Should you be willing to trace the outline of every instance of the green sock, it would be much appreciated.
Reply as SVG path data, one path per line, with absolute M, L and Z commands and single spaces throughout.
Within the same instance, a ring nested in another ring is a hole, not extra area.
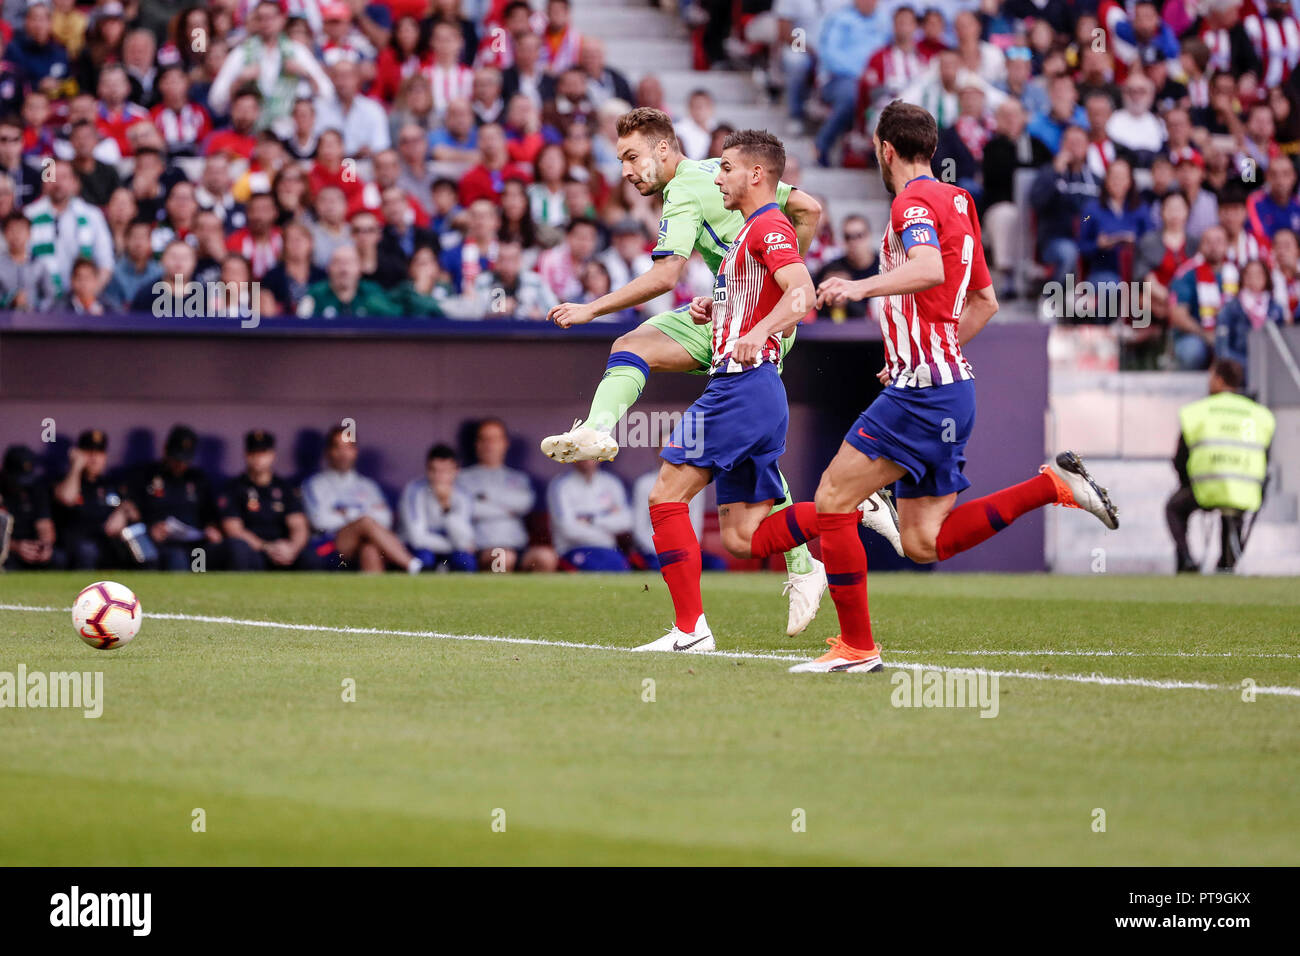
M 805 574 L 812 570 L 812 557 L 806 544 L 801 544 L 784 553 L 788 574 Z M 769 514 L 773 514 L 790 507 L 793 503 L 786 480 L 781 474 L 783 498 L 775 502 Z
M 646 375 L 639 369 L 630 365 L 618 365 L 607 369 L 596 389 L 588 417 L 583 424 L 598 431 L 609 433 L 625 413 L 638 399 L 645 385 Z

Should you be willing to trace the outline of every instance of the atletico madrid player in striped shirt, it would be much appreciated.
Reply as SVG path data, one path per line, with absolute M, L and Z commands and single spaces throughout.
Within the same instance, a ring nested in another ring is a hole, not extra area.
M 814 502 L 799 503 L 762 521 L 751 542 L 751 553 L 759 558 L 819 535 L 841 632 L 823 657 L 790 668 L 797 672 L 875 671 L 883 666 L 873 638 L 867 608 L 866 559 L 858 533 L 857 503 L 897 481 L 899 525 L 905 554 L 920 563 L 942 560 L 984 541 L 1030 510 L 1050 504 L 1087 509 L 1111 529 L 1117 527 L 1116 509 L 1073 452 L 1064 452 L 1029 480 L 956 507 L 957 494 L 971 485 L 962 473 L 975 413 L 973 372 L 961 349 L 997 311 L 973 202 L 966 190 L 935 180 L 930 164 L 937 142 L 937 123 L 925 109 L 896 100 L 882 111 L 873 141 L 885 186 L 892 195 L 891 222 L 883 238 L 880 274 L 863 280 L 828 279 L 818 291 L 819 304 L 885 297 L 881 320 L 888 362 L 878 376 L 887 387 L 854 423 L 821 479 Z
M 783 453 L 788 422 L 787 398 L 778 369 L 782 353 L 781 338 L 809 312 L 815 294 L 811 277 L 799 251 L 795 229 L 777 204 L 777 187 L 785 165 L 785 151 L 780 141 L 766 131 L 742 130 L 727 136 L 714 181 L 728 210 L 739 210 L 746 218 L 720 262 L 712 297 L 698 297 L 689 311 L 696 324 L 712 323 L 710 380 L 702 396 L 689 407 L 661 453 L 663 464 L 649 498 L 655 548 L 674 605 L 675 623 L 667 634 L 636 649 L 646 651 L 713 651 L 715 643 L 703 612 L 700 585 L 701 553 L 688 511 L 689 501 L 715 481 L 723 546 L 744 557 L 756 527 L 784 491 L 777 463 Z

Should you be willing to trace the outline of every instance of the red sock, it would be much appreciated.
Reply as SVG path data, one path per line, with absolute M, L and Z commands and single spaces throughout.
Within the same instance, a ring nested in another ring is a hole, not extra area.
M 940 561 L 978 545 L 1005 528 L 1021 515 L 1056 501 L 1056 490 L 1052 479 L 1045 473 L 1033 478 L 954 508 L 943 523 L 936 541 L 936 550 Z
M 858 530 L 861 513 L 855 511 L 848 513 L 821 513 L 818 517 L 821 532 L 822 554 L 829 581 L 829 590 L 835 605 L 842 639 L 851 647 L 866 650 L 874 649 L 868 610 L 866 579 L 867 573 L 867 560 Z
M 786 552 L 820 535 L 819 520 L 815 505 L 811 502 L 800 502 L 772 514 L 763 520 L 751 539 L 751 554 L 757 558 L 764 558 L 773 554 Z
M 663 503 L 650 506 L 650 513 L 655 534 L 653 540 L 661 568 L 661 572 L 674 603 L 676 627 L 687 633 L 691 633 L 703 611 L 700 580 L 701 574 L 701 549 L 690 519 L 688 505 L 684 503 Z

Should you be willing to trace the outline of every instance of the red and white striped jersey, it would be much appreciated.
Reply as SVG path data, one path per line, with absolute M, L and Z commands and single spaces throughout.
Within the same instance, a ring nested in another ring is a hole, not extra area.
M 958 336 L 958 321 L 964 309 L 968 291 L 986 288 L 991 284 L 973 199 L 967 191 L 924 175 L 908 182 L 891 204 L 891 221 L 883 236 L 880 269 L 883 275 L 904 265 L 911 247 L 928 244 L 940 250 L 944 267 L 944 282 L 920 292 L 885 297 L 880 318 L 893 388 L 931 387 L 973 378 L 972 368 L 961 352 Z
M 211 130 L 210 117 L 204 107 L 191 103 L 184 103 L 179 110 L 173 110 L 161 104 L 154 107 L 150 112 L 155 126 L 162 136 L 169 151 L 174 151 L 192 145 L 196 150 Z
M 445 111 L 448 104 L 455 100 L 469 100 L 473 92 L 473 70 L 458 63 L 446 67 L 435 63 L 423 69 L 430 82 L 435 110 L 440 114 Z
M 1280 86 L 1300 60 L 1300 25 L 1295 16 L 1288 14 L 1276 16 L 1251 13 L 1243 18 L 1242 24 L 1262 64 L 1262 75 L 1259 79 L 1260 86 L 1267 89 Z
M 794 228 L 776 203 L 769 203 L 754 212 L 742 226 L 739 233 L 724 255 L 715 278 L 712 326 L 712 363 L 710 374 L 742 372 L 760 366 L 744 366 L 730 358 L 737 340 L 770 315 L 784 294 L 773 274 L 790 263 L 802 262 Z M 761 362 L 779 363 L 781 352 L 780 336 L 774 335 L 768 338 L 760 355 Z

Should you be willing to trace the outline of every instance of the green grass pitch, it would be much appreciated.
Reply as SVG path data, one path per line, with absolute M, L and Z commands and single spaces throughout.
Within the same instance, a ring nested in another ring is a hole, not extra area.
M 893 707 L 892 669 L 873 675 L 788 675 L 785 657 L 812 656 L 836 629 L 831 601 L 801 638 L 785 638 L 781 578 L 768 574 L 705 576 L 705 604 L 722 653 L 633 655 L 620 650 L 659 636 L 671 621 L 669 598 L 658 576 L 116 575 L 139 595 L 147 617 L 135 643 L 111 653 L 89 649 L 74 634 L 67 611 L 18 610 L 15 605 L 64 609 L 91 575 L 0 574 L 0 671 L 103 670 L 105 705 L 99 720 L 73 710 L 0 708 L 0 865 L 281 864 L 1295 864 L 1300 858 L 1300 593 L 1297 580 L 876 574 L 870 581 L 874 625 L 887 662 L 1000 671 L 998 716 L 981 719 L 978 709 Z M 440 633 L 346 633 L 312 626 Z M 1242 681 L 1271 691 L 1243 701 Z M 538 643 L 462 639 L 469 635 L 530 639 Z M 356 702 L 343 701 L 344 680 L 355 681 Z M 307 625 L 296 630 L 252 625 L 251 621 Z M 191 829 L 195 809 L 204 810 L 205 832 Z

